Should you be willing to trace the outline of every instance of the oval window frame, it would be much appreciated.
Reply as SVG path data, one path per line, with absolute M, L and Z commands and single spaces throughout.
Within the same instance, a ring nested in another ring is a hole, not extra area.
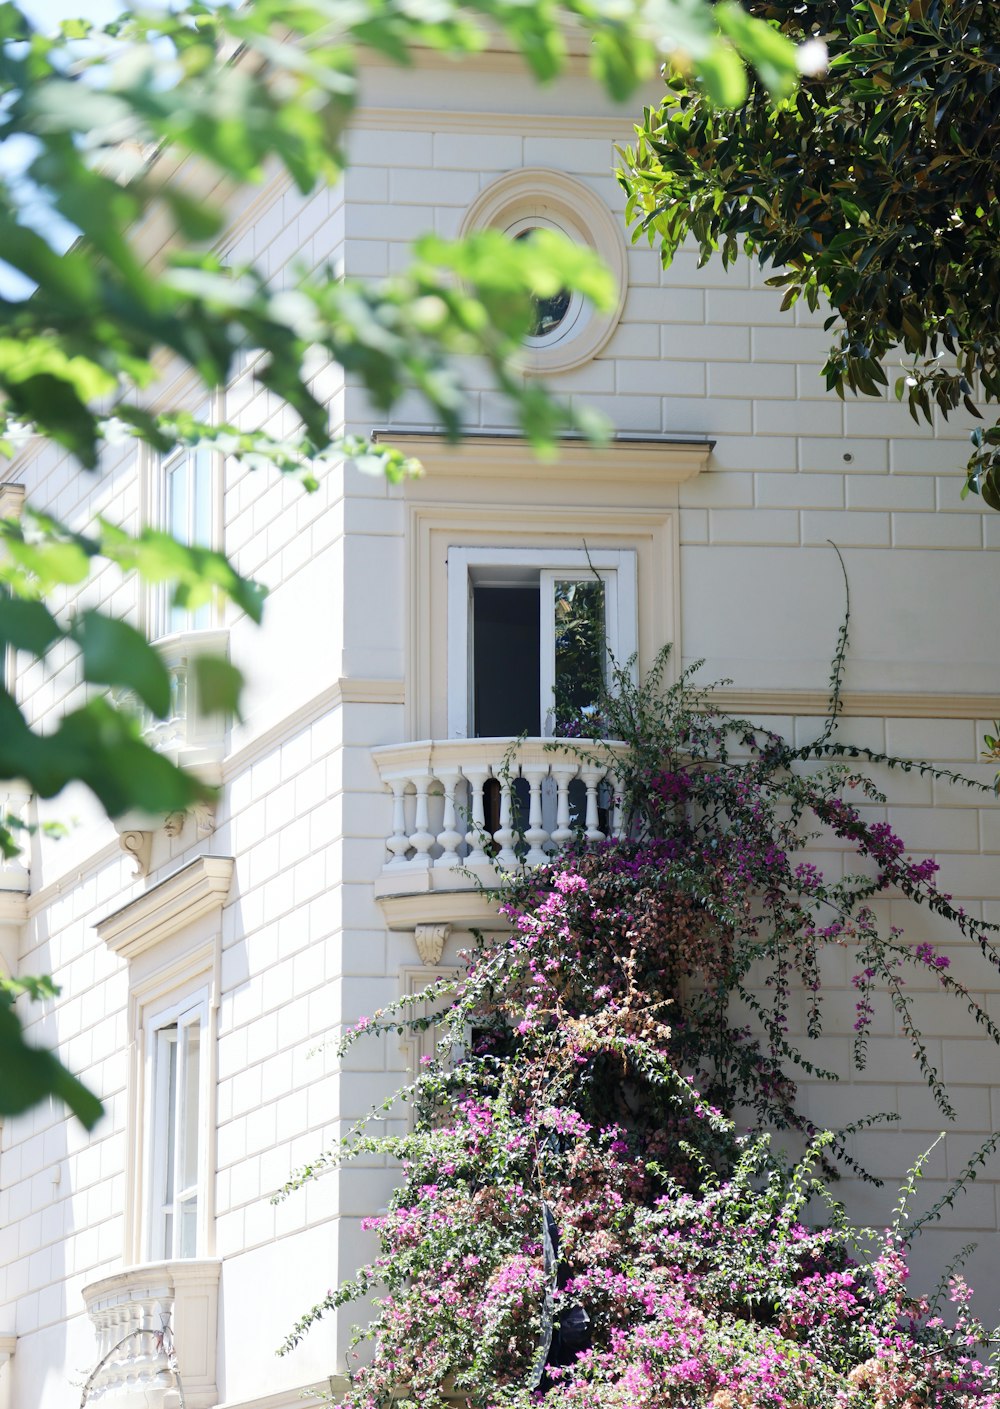
M 525 371 L 548 376 L 568 372 L 591 361 L 605 346 L 619 323 L 627 290 L 627 255 L 623 225 L 593 191 L 577 179 L 547 168 L 521 168 L 507 173 L 490 183 L 470 205 L 459 228 L 461 237 L 483 228 L 498 229 L 513 236 L 538 225 L 556 229 L 577 243 L 591 248 L 611 271 L 618 292 L 612 307 L 602 313 L 575 293 L 569 311 L 557 328 L 547 334 L 525 340 L 522 362 Z

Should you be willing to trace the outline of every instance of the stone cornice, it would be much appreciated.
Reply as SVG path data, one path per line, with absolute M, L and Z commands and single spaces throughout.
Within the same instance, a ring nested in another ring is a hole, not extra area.
M 223 907 L 230 889 L 235 861 L 230 857 L 201 856 L 133 900 L 96 923 L 97 933 L 112 951 L 127 959 L 132 958 L 203 916 Z
M 517 114 L 485 111 L 474 112 L 372 105 L 363 107 L 352 117 L 351 128 L 366 130 L 461 132 L 477 135 L 507 134 L 517 136 L 563 136 L 573 138 L 606 139 L 609 144 L 609 174 L 611 174 L 610 151 L 612 144 L 626 144 L 635 140 L 634 122 L 619 115 Z
M 618 438 L 601 447 L 576 439 L 561 439 L 555 459 L 542 462 L 521 437 L 510 435 L 469 435 L 459 444 L 452 444 L 441 434 L 379 428 L 371 433 L 375 443 L 387 443 L 422 462 L 435 477 L 453 476 L 473 481 L 493 478 L 537 480 L 542 475 L 578 481 L 600 481 L 611 487 L 623 483 L 681 484 L 707 468 L 714 440 Z
M 844 693 L 841 699 L 841 716 L 846 717 L 958 719 L 982 720 L 995 718 L 1000 710 L 1000 695 L 927 693 L 922 692 L 860 691 Z M 773 690 L 752 688 L 722 687 L 710 692 L 710 702 L 728 713 L 742 716 L 753 715 L 827 716 L 830 695 L 825 691 L 794 689 Z
M 4 890 L 0 889 L 0 924 L 13 925 L 22 925 L 28 917 L 28 897 L 24 891 Z
M 26 490 L 24 483 L 8 481 L 0 484 L 0 518 L 19 518 L 25 500 Z
M 322 1394 L 332 1394 L 338 1402 L 350 1389 L 350 1383 L 346 1377 L 336 1374 L 329 1377 L 320 1384 L 304 1385 L 288 1390 L 250 1399 L 227 1401 L 217 1406 L 217 1409 L 302 1409 L 303 1401 L 315 1398 Z

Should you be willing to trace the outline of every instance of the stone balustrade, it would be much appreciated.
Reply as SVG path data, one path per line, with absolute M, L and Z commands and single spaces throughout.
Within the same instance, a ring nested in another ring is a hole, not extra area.
M 578 746 L 539 739 L 473 738 L 388 746 L 372 751 L 382 780 L 392 794 L 392 826 L 386 841 L 388 855 L 377 894 L 384 895 L 417 883 L 421 874 L 432 873 L 435 891 L 490 881 L 519 867 L 542 865 L 578 836 L 595 841 L 620 834 L 622 824 L 614 774 L 614 762 L 627 746 L 613 742 Z
M 170 707 L 166 719 L 158 720 L 147 714 L 144 737 L 151 746 L 166 754 L 182 766 L 196 768 L 206 781 L 219 782 L 218 768 L 224 753 L 227 720 L 221 714 L 204 712 L 198 697 L 195 662 L 199 656 L 212 655 L 224 657 L 228 656 L 228 629 L 179 632 L 155 643 L 169 674 L 171 684 Z
M 88 1380 L 83 1403 L 89 1409 L 207 1409 L 217 1402 L 215 1367 L 220 1263 L 214 1259 L 168 1262 L 135 1266 L 84 1287 L 83 1297 L 97 1336 L 95 1367 Z

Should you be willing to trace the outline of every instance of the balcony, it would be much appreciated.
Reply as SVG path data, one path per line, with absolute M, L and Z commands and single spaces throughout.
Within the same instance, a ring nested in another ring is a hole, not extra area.
M 216 1360 L 219 1260 L 190 1260 L 136 1266 L 86 1286 L 82 1294 L 97 1335 L 98 1348 L 93 1369 L 83 1396 L 86 1405 L 108 1409 L 209 1409 L 217 1403 Z
M 616 742 L 574 745 L 546 739 L 475 738 L 428 741 L 377 748 L 372 752 L 383 783 L 392 794 L 392 827 L 386 839 L 387 858 L 374 888 L 391 928 L 406 928 L 435 919 L 460 924 L 488 925 L 498 919 L 481 894 L 482 887 L 496 888 L 507 874 L 544 864 L 580 835 L 592 841 L 620 835 L 622 823 L 613 763 L 627 748 Z
M 149 718 L 143 736 L 151 746 L 164 753 L 181 766 L 195 770 L 208 782 L 217 783 L 221 779 L 220 766 L 224 753 L 227 721 L 223 715 L 205 713 L 197 696 L 197 677 L 192 663 L 200 656 L 210 655 L 224 657 L 228 656 L 228 630 L 181 631 L 155 643 L 170 676 L 171 691 L 169 716 L 161 721 Z

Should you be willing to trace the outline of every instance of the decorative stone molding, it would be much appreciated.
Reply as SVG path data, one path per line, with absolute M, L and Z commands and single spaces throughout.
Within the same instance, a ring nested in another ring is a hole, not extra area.
M 0 519 L 20 518 L 27 490 L 23 483 L 2 483 L 0 487 Z
M 445 944 L 451 932 L 451 924 L 447 922 L 422 923 L 415 926 L 414 937 L 417 950 L 423 964 L 431 968 L 439 963 L 443 954 Z
M 15 1353 L 17 1338 L 15 1334 L 0 1334 L 0 1409 L 12 1409 L 11 1382 L 12 1373 L 10 1363 Z
M 84 1394 L 84 1405 L 91 1401 L 113 1409 L 209 1409 L 218 1403 L 216 1380 L 218 1301 L 221 1261 L 200 1259 L 139 1265 L 85 1286 L 82 1295 L 98 1339 L 97 1361 Z
M 0 972 L 9 977 L 17 977 L 21 940 L 21 930 L 28 917 L 27 895 L 22 892 L 0 890 Z
M 707 469 L 715 440 L 700 438 L 632 437 L 616 439 L 601 447 L 571 437 L 559 440 L 556 460 L 543 471 L 521 436 L 498 434 L 468 435 L 458 447 L 438 432 L 372 430 L 372 442 L 391 444 L 408 456 L 420 460 L 431 473 L 425 477 L 434 491 L 443 477 L 460 478 L 473 483 L 480 480 L 525 480 L 537 483 L 546 476 L 584 484 L 599 484 L 608 490 L 609 501 L 622 485 L 676 486 Z M 418 495 L 425 482 L 419 479 L 406 486 L 410 495 Z
M 224 905 L 230 889 L 235 862 L 232 857 L 201 856 L 142 895 L 97 922 L 96 927 L 99 936 L 114 952 L 129 960 L 198 919 Z
M 568 371 L 591 360 L 609 340 L 620 318 L 628 286 L 627 255 L 622 223 L 589 187 L 562 172 L 540 168 L 519 168 L 505 173 L 482 191 L 467 210 L 460 229 L 461 236 L 479 229 L 492 228 L 518 235 L 538 224 L 556 229 L 576 243 L 591 248 L 609 268 L 615 281 L 616 299 L 612 308 L 601 312 L 574 295 L 566 319 L 548 335 L 527 341 L 519 357 L 528 372 L 552 374 Z
M 841 696 L 841 713 L 844 717 L 958 719 L 981 721 L 995 719 L 1000 706 L 997 695 L 875 691 L 848 691 Z M 794 688 L 775 690 L 753 688 L 725 687 L 711 691 L 711 703 L 731 713 L 742 715 L 761 715 L 826 716 L 829 705 L 829 692 Z
M 137 879 L 146 877 L 150 872 L 152 851 L 153 831 L 148 829 L 128 828 L 119 833 L 119 843 L 122 851 L 132 858 L 134 864 L 133 877 Z
M 211 629 L 176 633 L 155 642 L 171 680 L 171 710 L 165 720 L 150 719 L 144 733 L 146 741 L 182 766 L 195 772 L 207 782 L 216 783 L 220 781 L 228 722 L 224 715 L 207 713 L 201 708 L 197 688 L 197 674 L 193 666 L 198 657 L 206 655 L 228 656 L 228 629 Z
M 216 806 L 214 801 L 202 800 L 192 804 L 189 812 L 177 811 L 168 814 L 163 824 L 163 830 L 168 837 L 175 839 L 182 835 L 189 816 L 194 818 L 196 835 L 199 840 L 205 840 L 215 832 Z

